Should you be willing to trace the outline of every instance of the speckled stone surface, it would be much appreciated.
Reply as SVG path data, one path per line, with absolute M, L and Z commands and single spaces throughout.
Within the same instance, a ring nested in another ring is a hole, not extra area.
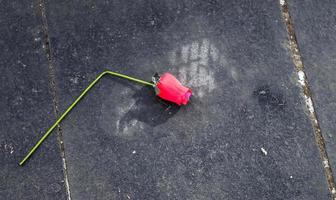
M 18 166 L 19 161 L 23 158 L 28 151 L 38 140 L 55 119 L 53 109 L 52 97 L 49 91 L 48 70 L 48 65 L 47 58 L 42 47 L 43 34 L 40 21 L 41 19 L 37 13 L 35 5 L 31 3 L 23 1 L 0 1 L 0 45 L 1 49 L 0 58 L 0 108 L 1 112 L 0 117 L 0 199 L 9 200 L 62 199 L 66 199 L 62 168 L 62 163 L 57 142 L 56 134 L 51 135 L 42 146 L 23 167 Z
M 255 199 L 295 199 L 319 200 L 330 199 L 326 180 L 311 126 L 302 97 L 288 46 L 287 34 L 282 20 L 279 2 L 271 0 L 243 1 L 238 2 L 226 0 L 136 1 L 87 1 L 73 0 L 21 2 L 0 0 L 0 73 L 0 110 L 0 199 L 67 199 L 61 156 L 55 130 L 23 168 L 17 164 L 55 120 L 53 100 L 59 99 L 58 109 L 63 112 L 89 83 L 101 72 L 108 69 L 150 81 L 154 73 L 171 72 L 184 84 L 192 88 L 194 94 L 188 106 L 178 107 L 155 97 L 154 89 L 106 75 L 61 123 L 64 143 L 68 178 L 72 200 L 101 199 L 142 199 L 150 200 L 191 199 L 195 200 L 222 199 L 238 200 Z M 333 45 L 333 2 L 315 5 L 311 0 L 300 3 L 290 2 L 290 10 L 293 16 L 301 50 L 313 91 L 321 126 L 326 138 L 329 155 L 334 160 L 332 100 L 334 96 L 332 59 Z M 46 48 L 50 47 L 51 63 L 56 75 L 56 96 L 51 95 L 50 81 Z M 46 21 L 42 21 L 41 10 L 45 6 Z M 43 31 L 42 22 L 49 27 Z M 45 43 L 46 36 L 50 39 L 50 44 Z
M 51 43 L 57 76 L 57 84 L 59 89 L 60 109 L 64 110 L 96 76 L 106 68 L 147 80 L 156 72 L 170 71 L 195 92 L 190 105 L 179 108 L 157 100 L 152 89 L 109 76 L 103 78 L 76 108 L 62 125 L 72 199 L 329 199 L 328 188 L 315 142 L 311 125 L 305 113 L 293 65 L 286 44 L 286 33 L 277 1 L 244 1 L 240 2 L 226 1 L 84 1 L 47 1 L 47 9 Z
M 336 66 L 335 68 L 336 62 L 335 58 L 336 54 L 336 25 L 335 27 L 336 16 L 335 12 L 336 6 L 336 2 L 328 0 L 320 2 L 307 0 L 303 2 L 290 1 L 290 10 L 295 26 L 295 31 L 298 37 L 298 41 L 308 79 L 312 90 L 313 101 L 314 99 L 316 111 L 324 138 L 326 142 L 326 146 L 331 163 L 332 168 L 335 176 L 336 166 Z

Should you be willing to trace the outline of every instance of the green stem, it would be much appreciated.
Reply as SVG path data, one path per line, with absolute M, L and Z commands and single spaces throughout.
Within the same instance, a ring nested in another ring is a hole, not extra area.
M 115 76 L 133 81 L 142 84 L 155 87 L 155 84 L 145 81 L 135 78 L 125 75 L 110 71 L 111 70 L 107 70 L 102 73 L 93 81 L 88 85 L 85 89 L 77 98 L 57 120 L 47 131 L 42 137 L 36 144 L 29 152 L 19 164 L 21 166 L 24 164 L 37 149 L 49 135 L 54 129 L 67 115 L 77 104 L 93 86 L 105 75 L 107 74 Z

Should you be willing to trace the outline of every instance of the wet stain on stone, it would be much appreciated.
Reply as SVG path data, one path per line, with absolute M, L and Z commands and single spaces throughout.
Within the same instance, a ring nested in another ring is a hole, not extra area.
M 259 104 L 261 107 L 275 110 L 279 110 L 283 109 L 286 105 L 285 99 L 283 97 L 282 93 L 276 91 L 271 89 L 272 88 L 268 85 L 263 85 L 265 86 L 258 87 L 253 93 L 254 96 L 257 97 Z

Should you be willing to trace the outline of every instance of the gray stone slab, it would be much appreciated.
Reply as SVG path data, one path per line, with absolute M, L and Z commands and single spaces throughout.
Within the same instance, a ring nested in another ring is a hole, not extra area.
M 96 76 L 106 68 L 148 80 L 156 72 L 170 71 L 195 92 L 189 105 L 179 108 L 158 100 L 151 89 L 111 77 L 105 77 L 77 107 L 62 124 L 72 199 L 329 199 L 328 189 L 309 118 L 304 113 L 304 109 L 292 62 L 286 45 L 287 41 L 278 1 L 254 1 L 112 1 L 89 2 L 75 1 L 48 1 L 48 18 L 51 41 L 57 73 L 57 83 L 59 87 L 61 110 L 65 109 Z
M 1 165 L 0 170 L 0 199 L 12 200 L 23 199 L 66 199 L 63 178 L 62 163 L 58 148 L 56 135 L 52 135 L 32 157 L 22 168 L 18 164 L 28 151 L 38 140 L 51 123 L 55 120 L 52 107 L 52 99 L 49 92 L 48 81 L 48 63 L 42 45 L 42 38 L 43 36 L 40 19 L 36 14 L 33 4 L 25 1 L 0 1 L 0 45 L 1 49 L 0 58 L 0 100 L 0 161 Z
M 335 23 L 336 19 L 336 12 L 335 14 L 336 5 L 336 1 L 312 1 L 299 2 L 290 2 L 290 11 L 293 17 L 298 42 L 308 78 L 312 91 L 312 95 L 315 102 L 315 107 L 318 117 L 323 135 L 326 142 L 326 146 L 330 160 L 332 164 L 332 168 L 335 176 L 336 168 L 336 62 L 335 58 L 336 54 L 336 27 Z

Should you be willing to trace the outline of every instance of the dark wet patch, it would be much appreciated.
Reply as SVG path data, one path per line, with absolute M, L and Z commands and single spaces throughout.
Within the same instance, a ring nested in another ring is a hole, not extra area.
M 265 85 L 260 87 L 259 87 L 255 90 L 254 90 L 253 94 L 258 100 L 260 106 L 264 108 L 277 109 L 282 109 L 286 106 L 286 102 L 284 98 L 282 93 L 272 90 L 270 86 L 269 85 Z

